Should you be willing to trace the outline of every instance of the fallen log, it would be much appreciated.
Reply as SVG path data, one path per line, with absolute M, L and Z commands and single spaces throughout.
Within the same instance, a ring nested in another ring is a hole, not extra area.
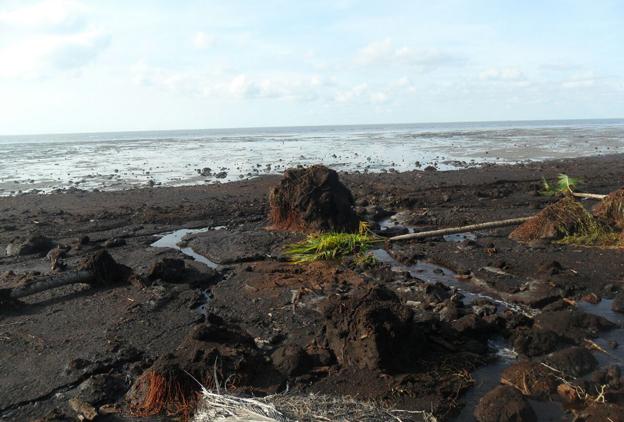
M 127 282 L 132 274 L 132 270 L 130 268 L 118 263 L 105 251 L 100 251 L 91 256 L 87 257 L 80 265 L 80 269 L 76 271 L 49 275 L 41 277 L 32 282 L 10 289 L 0 289 L 0 297 L 7 299 L 18 299 L 47 290 L 66 285 L 81 283 L 100 286 L 113 284 Z
M 392 241 L 397 241 L 411 239 L 419 239 L 444 236 L 445 235 L 464 233 L 476 230 L 481 230 L 518 225 L 525 222 L 534 217 L 535 216 L 527 216 L 529 217 L 524 217 L 502 220 L 488 222 L 463 226 L 420 232 L 406 234 L 392 237 L 387 240 Z
M 573 197 L 588 199 L 603 200 L 607 195 L 602 194 L 582 193 L 572 192 Z

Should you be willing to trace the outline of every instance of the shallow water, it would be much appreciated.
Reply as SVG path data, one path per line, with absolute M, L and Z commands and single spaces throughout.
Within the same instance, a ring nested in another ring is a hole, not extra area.
M 118 190 L 152 183 L 173 186 L 221 182 L 278 173 L 289 167 L 322 163 L 337 170 L 378 172 L 393 169 L 403 171 L 435 165 L 440 169 L 452 169 L 483 163 L 510 163 L 532 160 L 586 156 L 624 152 L 624 120 L 586 120 L 580 121 L 500 122 L 271 128 L 142 132 L 96 133 L 45 135 L 0 136 L 0 196 L 35 190 L 43 192 L 74 187 L 83 189 Z M 210 168 L 212 176 L 201 176 L 196 169 Z M 214 176 L 222 171 L 228 174 L 221 178 Z
M 198 254 L 189 247 L 183 246 L 179 246 L 179 244 L 185 236 L 189 234 L 200 233 L 220 228 L 203 228 L 199 229 L 182 229 L 172 232 L 160 235 L 161 236 L 159 240 L 151 244 L 152 247 L 165 248 L 169 248 L 177 250 L 199 262 L 211 268 L 217 268 L 218 264 L 215 263 L 202 255 Z

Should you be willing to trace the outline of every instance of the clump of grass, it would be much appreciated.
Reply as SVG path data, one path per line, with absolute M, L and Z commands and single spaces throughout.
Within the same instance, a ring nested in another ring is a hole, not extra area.
M 571 245 L 589 246 L 610 247 L 622 246 L 623 242 L 620 233 L 612 231 L 611 229 L 594 221 L 594 223 L 580 231 L 576 233 L 566 235 L 556 243 Z
M 560 215 L 561 223 L 558 229 L 563 236 L 557 243 L 570 245 L 591 246 L 599 246 L 603 247 L 616 246 L 621 245 L 620 233 L 614 231 L 609 227 L 599 222 L 588 212 L 579 205 L 578 211 L 568 213 L 568 215 Z M 570 225 L 571 218 L 575 223 Z M 561 210 L 565 211 L 565 207 Z
M 561 194 L 573 193 L 575 188 L 583 182 L 578 178 L 574 178 L 562 173 L 558 175 L 557 180 L 555 185 L 551 185 L 543 176 L 542 179 L 542 183 L 543 187 L 539 194 L 546 196 L 555 196 Z
M 361 255 L 366 253 L 374 244 L 384 242 L 384 239 L 376 235 L 369 230 L 368 224 L 364 222 L 360 222 L 358 233 L 345 233 L 333 232 L 309 235 L 305 240 L 288 246 L 285 252 L 294 263 L 307 263 L 322 260 L 336 260 L 351 255 Z

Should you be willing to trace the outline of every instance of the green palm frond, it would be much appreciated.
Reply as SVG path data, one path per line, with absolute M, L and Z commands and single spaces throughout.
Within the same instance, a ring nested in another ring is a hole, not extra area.
M 576 188 L 583 182 L 578 178 L 574 178 L 562 173 L 558 175 L 557 180 L 555 186 L 551 184 L 542 176 L 542 190 L 539 191 L 539 194 L 543 196 L 554 196 L 558 194 L 567 193 L 573 193 Z
M 309 235 L 305 240 L 289 245 L 286 249 L 285 254 L 290 257 L 291 261 L 295 263 L 306 263 L 321 260 L 334 260 L 342 258 L 349 255 L 362 254 L 369 250 L 376 243 L 380 243 L 385 240 L 369 231 L 367 223 L 360 223 L 359 233 L 344 233 L 334 232 Z

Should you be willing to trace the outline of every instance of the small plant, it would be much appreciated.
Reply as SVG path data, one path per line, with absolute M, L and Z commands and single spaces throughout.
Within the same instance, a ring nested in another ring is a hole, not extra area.
M 332 260 L 339 259 L 346 256 L 363 254 L 369 250 L 375 243 L 381 243 L 386 240 L 369 231 L 368 223 L 360 222 L 358 233 L 342 233 L 334 232 L 310 235 L 303 241 L 288 246 L 285 253 L 289 256 L 292 262 L 297 263 L 305 263 L 323 260 Z
M 538 192 L 544 196 L 554 196 L 560 194 L 570 194 L 574 193 L 574 189 L 581 184 L 581 179 L 577 178 L 573 178 L 563 173 L 558 175 L 556 185 L 554 186 L 549 183 L 543 176 L 542 179 L 542 190 Z

